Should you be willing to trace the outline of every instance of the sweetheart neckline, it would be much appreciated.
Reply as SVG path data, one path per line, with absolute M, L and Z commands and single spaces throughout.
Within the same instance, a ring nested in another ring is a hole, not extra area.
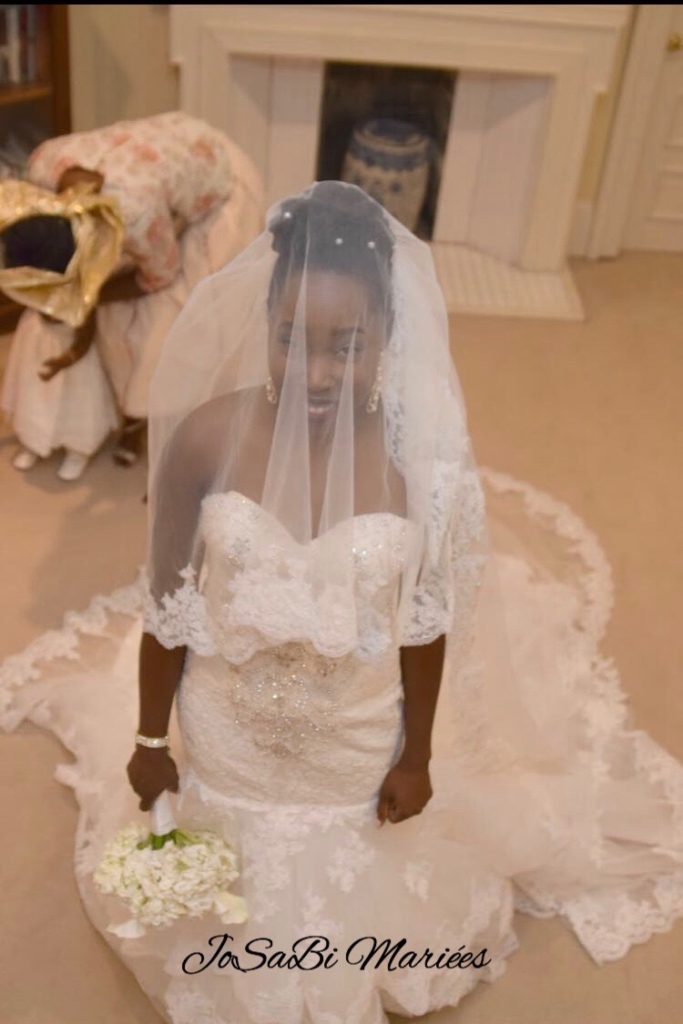
M 306 542 L 297 541 L 286 526 L 272 513 L 265 509 L 258 502 L 237 490 L 231 490 L 206 495 L 202 501 L 202 506 L 210 500 L 219 499 L 225 500 L 234 496 L 238 498 L 255 509 L 277 526 L 288 538 L 290 542 L 301 547 L 305 547 L 320 541 L 329 536 L 342 525 L 359 521 L 369 520 L 378 517 L 388 517 L 410 526 L 417 528 L 417 524 L 405 517 L 391 511 L 380 511 L 361 513 L 336 523 L 330 528 L 318 536 L 312 538 Z

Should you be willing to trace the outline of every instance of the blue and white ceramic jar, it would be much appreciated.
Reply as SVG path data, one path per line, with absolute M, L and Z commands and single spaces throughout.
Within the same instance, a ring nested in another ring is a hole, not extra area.
M 342 180 L 359 185 L 411 231 L 416 231 L 427 188 L 430 166 L 430 139 L 424 132 L 409 123 L 389 118 L 377 118 L 358 125 L 354 130 L 342 170 Z

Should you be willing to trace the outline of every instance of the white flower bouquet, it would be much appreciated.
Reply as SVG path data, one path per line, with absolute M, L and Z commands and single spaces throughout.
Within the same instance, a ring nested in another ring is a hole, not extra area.
M 163 792 L 151 808 L 152 830 L 150 834 L 141 825 L 133 824 L 121 829 L 107 845 L 92 878 L 100 893 L 116 895 L 123 899 L 132 913 L 131 919 L 119 926 L 111 926 L 107 929 L 122 938 L 137 938 L 146 934 L 146 926 L 166 926 L 183 916 L 199 916 L 213 909 L 224 923 L 243 923 L 248 917 L 245 901 L 227 888 L 239 877 L 235 852 L 218 834 L 207 830 L 187 831 L 175 827 L 167 792 Z

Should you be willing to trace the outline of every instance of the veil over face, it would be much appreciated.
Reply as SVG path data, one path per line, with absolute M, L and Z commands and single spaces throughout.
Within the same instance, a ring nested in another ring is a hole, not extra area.
M 429 249 L 357 186 L 322 181 L 270 209 L 267 230 L 234 261 L 199 284 L 168 335 L 150 392 L 150 531 L 146 628 L 168 647 L 186 645 L 199 654 L 219 653 L 238 664 L 267 646 L 293 641 L 311 643 L 323 656 L 380 659 L 401 646 L 426 644 L 446 634 L 446 670 L 457 706 L 464 685 L 476 678 L 478 712 L 488 723 L 488 738 L 473 755 L 506 757 L 521 746 L 545 758 L 548 752 L 514 681 L 487 528 L 484 496 L 472 453 L 461 390 L 449 348 L 448 318 Z M 245 515 L 270 524 L 281 543 L 237 551 L 231 541 L 231 515 Z M 378 515 L 386 520 L 389 551 L 384 561 L 364 547 L 363 522 Z M 220 588 L 221 622 L 206 609 L 205 586 Z M 363 568 L 374 557 L 371 586 Z

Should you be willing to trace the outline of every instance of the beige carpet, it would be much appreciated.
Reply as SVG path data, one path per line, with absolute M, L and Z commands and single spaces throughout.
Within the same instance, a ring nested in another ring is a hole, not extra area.
M 683 761 L 683 699 L 681 695 L 683 562 L 681 555 L 683 412 L 683 256 L 632 254 L 613 262 L 576 265 L 576 275 L 590 318 L 583 324 L 462 317 L 453 322 L 453 348 L 467 401 L 476 455 L 482 464 L 527 480 L 569 504 L 598 535 L 613 566 L 617 598 L 604 652 L 615 656 L 639 725 Z M 76 814 L 74 795 L 51 777 L 56 764 L 71 760 L 57 740 L 32 726 L 0 739 L 0 760 L 4 849 L 0 864 L 2 951 L 0 958 L 0 1024 L 151 1024 L 160 1020 L 135 982 L 89 923 L 79 901 L 71 864 Z M 2 489 L 3 584 L 0 608 L 0 655 L 15 652 L 41 631 L 59 624 L 64 609 L 84 607 L 92 595 L 130 580 L 144 552 L 144 469 L 118 470 L 105 451 L 76 486 L 59 482 L 54 461 L 23 477 L 8 465 L 14 447 L 6 430 L 0 441 L 0 485 Z M 683 982 L 683 924 L 635 949 L 622 961 L 598 969 L 571 933 L 555 920 L 539 921 L 517 915 L 520 950 L 509 960 L 507 973 L 496 985 L 482 985 L 458 1007 L 429 1017 L 430 1022 L 469 1024 L 674 1024 L 679 1021 Z

